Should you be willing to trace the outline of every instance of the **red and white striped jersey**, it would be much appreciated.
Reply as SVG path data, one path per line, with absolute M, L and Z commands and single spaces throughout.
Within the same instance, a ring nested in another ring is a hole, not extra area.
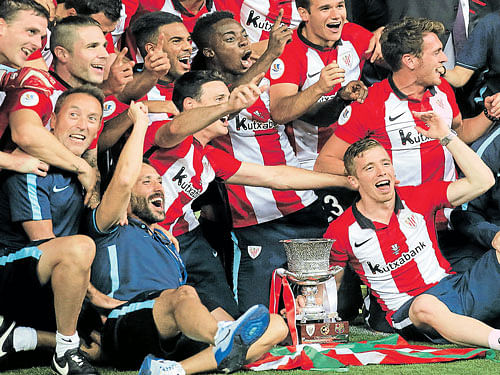
M 345 70 L 345 79 L 342 86 L 353 80 L 359 80 L 364 63 L 368 57 L 365 53 L 372 35 L 369 31 L 354 23 L 346 23 L 343 28 L 340 40 L 331 48 L 323 48 L 310 42 L 301 35 L 302 24 L 293 34 L 293 40 L 285 48 L 284 52 L 272 65 L 270 70 L 271 84 L 286 83 L 292 83 L 298 85 L 300 92 L 318 82 L 322 68 L 334 61 L 338 62 L 339 67 Z M 313 124 L 297 119 L 292 122 L 292 128 L 287 131 L 300 163 L 303 168 L 312 170 L 318 154 L 324 144 L 333 133 L 333 129 L 329 127 L 319 128 Z M 341 87 L 338 83 L 331 91 L 320 98 L 318 102 L 322 102 L 332 98 Z
M 173 92 L 174 84 L 172 83 L 163 83 L 160 81 L 140 100 L 163 101 L 171 101 Z M 172 114 L 162 113 L 148 113 L 150 124 L 157 121 L 162 121 L 167 120 L 172 117 Z
M 344 266 L 348 262 L 358 274 L 363 282 L 370 288 L 389 318 L 409 299 L 422 293 L 436 284 L 443 278 L 452 273 L 450 266 L 439 250 L 434 225 L 434 215 L 437 209 L 445 206 L 450 207 L 446 193 L 450 182 L 439 181 L 416 186 L 397 188 L 395 209 L 388 225 L 372 221 L 361 214 L 354 204 L 330 225 L 324 237 L 337 240 L 333 243 L 330 262 L 334 265 Z
M 295 30 L 302 21 L 295 5 L 295 0 L 215 0 L 218 10 L 230 10 L 234 15 L 236 20 L 244 27 L 247 32 L 250 42 L 257 42 L 261 40 L 269 39 L 269 32 L 281 8 L 284 12 L 282 22 Z
M 351 144 L 369 135 L 380 142 L 390 155 L 395 169 L 396 178 L 400 181 L 400 186 L 417 185 L 429 181 L 451 181 L 455 179 L 455 166 L 451 153 L 436 140 L 425 137 L 417 132 L 416 125 L 424 126 L 422 122 L 414 117 L 411 111 L 426 111 L 433 110 L 442 117 L 451 128 L 453 118 L 457 117 L 459 112 L 454 93 L 450 85 L 443 78 L 439 86 L 430 87 L 425 93 L 421 100 L 410 99 L 397 88 L 391 78 L 373 85 L 369 90 L 368 97 L 362 105 L 355 103 L 345 108 L 340 115 L 335 133 L 339 138 Z
M 175 147 L 168 149 L 161 148 L 155 151 L 148 159 L 162 177 L 162 181 L 165 197 L 166 219 L 160 224 L 175 236 L 183 234 L 196 228 L 199 224 L 191 207 L 192 202 L 206 190 L 209 184 L 217 177 L 226 180 L 236 173 L 242 163 L 224 152 L 209 146 L 203 147 L 193 136 L 189 136 L 185 140 Z M 146 134 L 146 138 L 153 138 L 148 140 L 153 144 L 156 131 L 151 125 Z
M 229 121 L 229 134 L 212 140 L 212 144 L 230 154 L 238 160 L 264 165 L 288 165 L 296 167 L 300 166 L 286 136 L 283 125 L 276 125 L 269 116 L 269 95 L 267 90 L 260 97 L 251 107 L 242 111 L 235 117 Z M 226 184 L 228 198 L 234 227 L 244 227 L 259 224 L 279 218 L 297 211 L 313 203 L 316 199 L 316 195 L 311 190 L 301 191 L 288 190 L 284 191 L 273 190 L 268 188 L 234 185 Z M 263 79 L 259 85 L 268 85 L 268 79 Z

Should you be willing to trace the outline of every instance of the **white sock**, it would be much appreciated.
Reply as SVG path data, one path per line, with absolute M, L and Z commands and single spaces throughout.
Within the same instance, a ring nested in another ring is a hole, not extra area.
M 500 350 L 500 329 L 493 329 L 489 334 L 488 338 L 488 342 L 489 346 L 491 349 Z
M 80 339 L 78 335 L 78 332 L 74 331 L 76 332 L 71 336 L 67 336 L 63 335 L 58 332 L 56 334 L 56 347 L 55 351 L 58 358 L 62 357 L 66 351 L 71 349 L 78 348 L 80 343 Z
M 37 343 L 37 334 L 35 329 L 28 327 L 15 327 L 13 335 L 13 347 L 16 352 L 22 351 L 26 351 L 35 350 Z

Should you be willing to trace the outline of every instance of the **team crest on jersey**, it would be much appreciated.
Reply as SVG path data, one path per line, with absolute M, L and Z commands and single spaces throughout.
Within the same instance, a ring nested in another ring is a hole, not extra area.
M 403 221 L 404 225 L 410 229 L 416 229 L 417 227 L 417 218 L 412 214 L 411 214 L 405 218 L 404 219 Z
M 103 107 L 103 117 L 107 117 L 113 114 L 116 109 L 116 104 L 114 101 L 110 100 L 106 101 L 105 100 Z
M 341 113 L 338 120 L 338 125 L 344 125 L 350 118 L 352 113 L 352 109 L 350 105 L 346 107 L 345 107 L 343 111 Z
M 391 247 L 391 251 L 396 255 L 398 255 L 400 251 L 400 246 L 397 244 L 393 244 Z
M 248 253 L 251 258 L 254 259 L 256 258 L 260 255 L 262 248 L 261 246 L 248 246 Z
M 283 74 L 285 69 L 284 64 L 284 63 L 281 59 L 277 58 L 272 64 L 270 70 L 270 75 L 271 79 L 279 79 Z
M 346 68 L 351 68 L 353 63 L 354 59 L 352 51 L 348 51 L 340 56 L 340 60 Z
M 444 109 L 445 107 L 445 105 L 443 100 L 440 96 L 439 98 L 437 98 L 435 102 L 440 108 Z
M 39 97 L 37 93 L 33 91 L 29 91 L 24 93 L 23 93 L 20 98 L 20 103 L 24 106 L 29 107 L 37 105 L 39 102 Z

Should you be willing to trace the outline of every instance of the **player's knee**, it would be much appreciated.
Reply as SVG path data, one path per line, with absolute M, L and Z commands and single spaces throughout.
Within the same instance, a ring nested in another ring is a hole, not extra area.
M 438 301 L 436 297 L 427 294 L 423 294 L 415 298 L 410 308 L 409 313 L 410 320 L 417 326 L 424 324 L 429 326 L 433 326 L 439 312 L 436 305 Z
M 198 294 L 197 293 L 195 289 L 191 286 L 187 285 L 183 285 L 176 290 L 176 298 L 177 302 L 180 302 L 187 299 L 194 299 L 199 300 Z
M 82 235 L 74 235 L 72 239 L 70 246 L 62 252 L 64 254 L 63 258 L 63 262 L 70 264 L 74 267 L 79 268 L 83 270 L 88 270 L 90 268 L 95 256 L 95 243 L 90 237 Z
M 277 314 L 271 314 L 270 317 L 270 327 L 272 330 L 274 338 L 274 343 L 272 344 L 277 344 L 285 340 L 289 332 L 287 324 L 281 316 Z
M 271 347 L 284 341 L 288 334 L 288 328 L 283 318 L 276 314 L 270 314 L 270 320 L 268 328 L 264 334 L 261 339 L 261 344 Z

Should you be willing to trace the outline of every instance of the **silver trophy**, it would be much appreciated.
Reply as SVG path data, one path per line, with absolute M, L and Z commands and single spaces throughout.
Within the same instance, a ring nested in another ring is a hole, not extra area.
M 330 268 L 329 263 L 329 258 L 332 245 L 334 241 L 333 239 L 291 239 L 279 241 L 284 245 L 287 257 L 288 265 L 288 270 L 284 270 L 283 274 L 288 277 L 291 281 L 301 286 L 301 292 L 307 302 L 302 310 L 299 326 L 304 325 L 304 333 L 307 332 L 311 338 L 311 341 L 304 340 L 304 334 L 302 334 L 302 343 L 313 342 L 347 341 L 348 329 L 348 322 L 341 322 L 336 313 L 327 314 L 323 306 L 316 303 L 316 296 L 318 292 L 318 285 L 327 281 L 343 269 L 337 266 Z M 313 324 L 322 325 L 318 329 L 324 331 L 320 334 L 312 334 Z M 335 324 L 331 328 L 335 331 L 330 333 L 330 326 L 327 324 Z

